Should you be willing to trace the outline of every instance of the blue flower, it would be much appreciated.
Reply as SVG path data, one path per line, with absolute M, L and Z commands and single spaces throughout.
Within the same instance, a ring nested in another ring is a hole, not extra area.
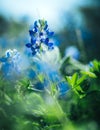
M 28 77 L 28 78 L 33 79 L 36 77 L 36 73 L 33 69 L 29 68 L 31 69 L 27 70 L 27 73 L 26 73 Z
M 7 58 L 5 57 L 1 57 L 0 60 L 0 62 L 6 62 L 7 60 Z
M 65 52 L 65 56 L 68 57 L 70 56 L 71 57 L 77 60 L 79 59 L 80 55 L 80 53 L 78 49 L 74 46 L 69 46 L 71 47 L 66 48 Z
M 9 77 L 13 77 L 15 75 L 20 73 L 21 69 L 19 63 L 20 65 L 21 59 L 20 54 L 16 49 L 12 50 L 8 49 L 10 50 L 7 50 L 4 57 L 0 58 L 1 63 L 2 61 L 1 66 L 1 70 L 5 78 L 6 76 L 8 78 Z
M 55 86 L 59 94 L 59 96 L 61 96 L 65 95 L 69 88 L 68 84 L 67 83 L 63 81 L 63 78 L 58 69 L 54 67 L 53 69 L 52 66 L 50 66 L 47 64 L 41 61 L 37 61 L 35 64 L 35 62 L 32 64 L 36 65 L 35 71 L 34 69 L 32 73 L 33 75 L 34 74 L 34 70 L 38 76 L 39 73 L 42 77 L 43 75 L 43 79 L 42 83 L 37 77 L 37 81 L 39 81 L 35 84 L 34 85 L 35 88 L 41 90 L 45 90 L 45 88 L 49 90 L 50 90 L 51 85 L 57 85 Z M 34 75 L 33 76 L 33 78 L 35 78 Z M 36 82 L 36 79 L 35 80 Z
M 93 68 L 94 66 L 92 62 L 88 62 L 90 63 L 88 64 L 90 68 Z
M 30 28 L 29 33 L 31 38 L 30 43 L 28 43 L 27 42 L 26 47 L 31 49 L 32 53 L 32 55 L 36 55 L 34 54 L 39 53 L 42 51 L 44 51 L 44 47 L 48 49 L 49 50 L 53 49 L 54 48 L 54 44 L 51 39 L 51 38 L 54 34 L 54 32 L 50 31 L 48 27 L 47 21 L 43 20 L 37 20 L 39 21 L 35 21 L 33 27 Z
M 66 93 L 69 89 L 69 84 L 68 86 L 67 82 L 63 81 L 59 83 L 58 82 L 57 88 L 60 94 L 60 96 L 67 94 Z

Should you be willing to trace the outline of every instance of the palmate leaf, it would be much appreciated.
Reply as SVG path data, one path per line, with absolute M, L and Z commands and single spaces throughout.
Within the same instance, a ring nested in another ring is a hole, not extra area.
M 79 78 L 78 73 L 75 73 L 71 76 L 66 76 L 66 79 L 69 84 L 72 88 L 73 91 L 81 98 L 85 96 L 85 93 L 82 88 L 81 85 L 84 81 L 86 78 L 86 76 L 82 75 L 84 76 L 80 77 Z
M 71 76 L 66 76 L 66 79 L 71 86 L 74 87 L 75 86 L 78 79 L 78 73 L 75 73 Z

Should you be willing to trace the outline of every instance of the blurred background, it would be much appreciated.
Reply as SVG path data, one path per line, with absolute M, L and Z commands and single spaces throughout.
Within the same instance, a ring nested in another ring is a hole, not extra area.
M 0 0 L 0 56 L 3 54 L 6 49 L 12 48 L 16 48 L 20 50 L 24 48 L 29 39 L 29 35 L 28 32 L 30 25 L 32 25 L 35 20 L 39 19 L 43 19 L 43 18 L 48 21 L 49 26 L 55 33 L 54 40 L 56 45 L 57 44 L 61 50 L 61 54 L 63 57 L 65 53 L 65 49 L 71 46 L 75 46 L 80 52 L 80 60 L 85 63 L 87 63 L 91 60 L 96 59 L 100 60 L 100 51 L 99 53 L 100 47 L 100 28 L 99 30 L 100 24 L 100 1 L 98 0 L 58 0 L 27 0 Z

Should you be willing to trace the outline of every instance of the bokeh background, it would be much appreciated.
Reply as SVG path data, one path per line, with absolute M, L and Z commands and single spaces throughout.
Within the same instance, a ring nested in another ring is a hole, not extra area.
M 45 19 L 47 20 L 50 27 L 55 33 L 55 37 L 54 38 L 55 42 L 59 47 L 61 51 L 61 55 L 64 56 L 65 50 L 66 48 L 70 46 L 74 46 L 78 48 L 81 53 L 80 60 L 86 63 L 94 59 L 96 59 L 100 60 L 100 28 L 99 30 L 100 24 L 100 1 L 98 0 L 49 0 L 0 0 L 0 56 L 3 54 L 6 49 L 12 48 L 23 49 L 28 41 L 29 40 L 29 36 L 28 32 L 30 25 L 32 25 L 34 21 L 34 20 L 41 19 Z

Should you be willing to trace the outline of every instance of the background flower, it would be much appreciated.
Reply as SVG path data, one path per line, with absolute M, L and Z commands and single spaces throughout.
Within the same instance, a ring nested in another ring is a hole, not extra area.
M 3 76 L 9 79 L 10 77 L 10 79 L 14 79 L 16 76 L 20 76 L 22 72 L 22 70 L 24 70 L 28 64 L 25 65 L 26 62 L 25 57 L 24 57 L 15 49 L 12 50 L 10 49 L 5 52 L 5 56 L 0 58 L 1 64 L 1 71 L 3 74 Z
M 74 46 L 70 46 L 66 48 L 65 52 L 65 56 L 68 57 L 70 56 L 71 57 L 77 60 L 79 60 L 80 56 L 80 53 L 78 49 Z

